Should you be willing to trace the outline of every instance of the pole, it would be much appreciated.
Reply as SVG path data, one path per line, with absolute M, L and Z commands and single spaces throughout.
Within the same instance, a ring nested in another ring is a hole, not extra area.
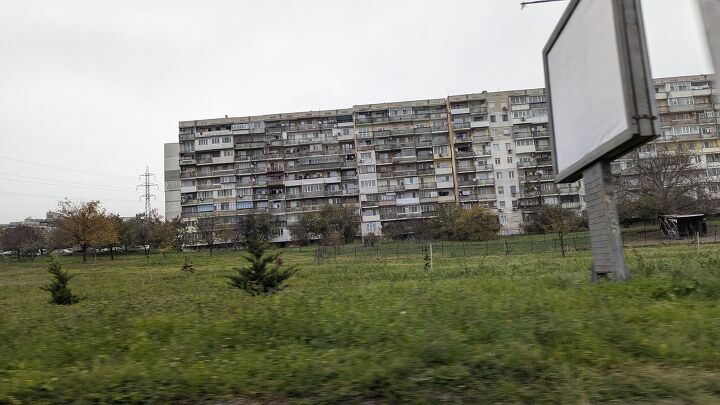
M 430 262 L 430 267 L 431 273 L 433 270 L 433 254 L 432 243 L 429 243 Z
M 592 280 L 611 277 L 616 281 L 623 281 L 629 279 L 629 271 L 625 263 L 622 239 L 618 219 L 613 186 L 613 178 L 609 161 L 595 163 L 583 171 L 583 176 L 586 188 L 587 210 L 590 233 L 593 265 L 592 274 Z
M 720 21 L 720 0 L 699 0 L 700 11 L 703 18 L 710 52 L 715 66 L 715 72 L 719 72 L 720 66 L 720 25 L 718 25 L 718 21 Z M 720 84 L 720 78 L 716 77 L 716 83 Z

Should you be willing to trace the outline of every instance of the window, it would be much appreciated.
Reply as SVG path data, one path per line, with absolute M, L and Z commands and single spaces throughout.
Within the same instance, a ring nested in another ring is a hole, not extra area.
M 219 144 L 221 141 L 221 139 L 219 138 L 212 138 L 211 140 L 212 144 Z
M 517 191 L 517 187 L 515 186 L 510 186 L 510 191 L 512 195 L 515 195 Z
M 233 195 L 233 190 L 231 189 L 224 189 L 222 190 L 218 190 L 217 192 L 217 196 L 220 197 L 232 197 Z
M 699 156 L 695 156 L 695 162 L 697 163 L 701 163 L 701 156 L 697 155 Z
M 501 165 L 501 159 L 499 158 L 495 158 L 495 164 L 499 165 L 500 163 Z
M 679 97 L 677 98 L 669 98 L 668 101 L 669 105 L 674 106 L 683 106 L 694 105 L 695 101 L 693 97 Z
M 495 123 L 497 119 L 496 115 L 490 115 L 490 122 Z
M 375 223 L 368 223 L 367 226 L 368 231 L 372 232 L 376 230 L 377 228 L 377 224 Z
M 376 180 L 363 180 L 360 182 L 360 186 L 363 187 L 375 187 L 376 185 Z
M 210 212 L 214 211 L 214 205 L 212 204 L 200 204 L 202 205 L 198 205 L 198 212 Z
M 699 133 L 699 125 L 682 125 L 680 126 L 673 126 L 664 130 L 662 135 L 682 135 L 695 134 Z
M 223 137 L 222 140 L 223 143 L 231 143 L 232 141 L 231 137 Z
M 532 115 L 531 114 L 530 110 L 515 110 L 517 111 L 513 111 L 513 118 L 516 119 L 528 118 Z
M 504 208 L 505 206 L 505 202 L 504 200 L 499 202 L 499 207 Z
M 691 85 L 687 82 L 680 82 L 678 83 L 669 83 L 670 91 L 682 91 L 689 90 Z
M 499 152 L 499 144 L 495 143 L 494 145 L 493 143 L 493 149 L 495 152 Z
M 361 165 L 359 166 L 358 167 L 358 173 L 364 174 L 365 173 L 375 173 L 375 165 Z
M 502 114 L 502 120 L 505 122 L 509 121 L 508 120 L 508 114 Z
M 497 172 L 496 175 L 496 179 L 503 179 L 503 175 L 502 172 Z
M 253 208 L 253 203 L 251 202 L 236 202 L 236 209 L 249 209 Z
M 511 151 L 512 149 L 512 144 L 510 143 L 505 143 L 505 148 L 507 151 Z
M 350 135 L 350 129 L 348 128 L 343 128 L 342 131 L 342 135 L 346 136 Z
M 511 157 L 507 157 L 507 163 L 512 164 L 513 162 L 513 158 Z
M 500 195 L 504 194 L 504 187 L 502 186 L 498 186 L 497 189 L 497 194 Z
M 513 171 L 508 171 L 508 178 L 511 179 L 515 178 L 515 172 Z
M 206 139 L 199 139 L 198 142 L 199 145 L 208 145 L 208 140 Z
M 227 157 L 230 156 L 234 156 L 234 151 L 232 150 L 224 150 L 223 152 L 223 156 Z
M 367 160 L 371 159 L 372 155 L 373 154 L 369 153 L 365 152 L 366 153 L 360 153 L 360 159 L 363 160 Z

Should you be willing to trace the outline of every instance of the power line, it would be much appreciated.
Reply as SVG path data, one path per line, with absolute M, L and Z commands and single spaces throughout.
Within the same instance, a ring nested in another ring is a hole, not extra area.
M 36 137 L 27 135 L 19 136 L 10 134 L 6 134 L 6 135 L 20 140 L 27 141 L 29 138 L 38 142 L 42 142 L 43 147 L 47 146 L 68 152 L 75 153 L 78 151 L 73 148 L 68 147 L 52 143 L 48 143 L 46 140 Z M 142 161 L 128 158 L 122 157 L 123 160 L 128 161 L 142 163 Z M 111 157 L 116 157 L 115 155 Z
M 57 186 L 74 186 L 77 188 L 84 188 L 111 191 L 129 191 L 134 190 L 129 187 L 125 188 L 100 185 L 77 182 L 58 180 L 39 177 L 27 176 L 14 174 L 12 173 L 0 172 L 0 175 L 5 175 L 21 178 L 19 179 L 0 178 L 2 180 L 21 182 Z M 26 180 L 23 179 L 44 180 L 51 182 L 51 183 Z
M 60 166 L 44 164 L 44 163 L 35 162 L 9 157 L 4 156 L 0 156 L 0 160 L 1 159 L 34 165 L 50 168 L 56 169 L 76 172 L 85 174 L 98 176 L 105 177 L 112 177 L 124 179 L 132 179 L 132 177 L 120 176 L 113 174 L 103 173 L 78 169 L 69 168 Z
M 5 196 L 9 197 L 16 196 L 28 197 L 41 198 L 64 199 L 66 198 L 72 200 L 83 200 L 87 201 L 92 200 L 96 200 L 96 198 L 76 197 L 53 195 L 34 194 L 28 193 L 9 192 L 5 191 L 0 191 L 0 197 Z M 111 199 L 102 199 L 101 202 L 137 202 L 137 200 Z
M 22 179 L 15 179 L 1 178 L 0 176 L 0 181 L 10 181 L 23 183 L 28 184 L 37 184 L 41 185 L 62 187 L 75 188 L 91 189 L 100 191 L 119 192 L 128 192 L 128 190 L 122 189 L 105 188 L 97 187 L 93 187 L 73 185 L 62 184 L 42 182 L 38 182 L 30 180 Z

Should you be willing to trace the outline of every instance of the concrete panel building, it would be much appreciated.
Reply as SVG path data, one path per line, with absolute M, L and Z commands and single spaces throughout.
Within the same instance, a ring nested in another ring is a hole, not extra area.
M 482 205 L 496 212 L 504 234 L 520 233 L 542 204 L 558 204 L 573 210 L 584 211 L 584 190 L 581 182 L 555 185 L 545 91 L 540 88 L 522 90 L 454 95 L 446 98 L 363 105 L 344 109 L 179 122 L 179 143 L 166 145 L 166 216 L 178 213 L 191 224 L 210 219 L 221 225 L 236 223 L 249 213 L 268 212 L 276 218 L 275 242 L 290 241 L 288 227 L 304 212 L 319 211 L 325 204 L 350 204 L 356 207 L 361 219 L 359 234 L 382 234 L 382 227 L 398 222 L 432 217 L 440 204 Z M 718 94 L 708 75 L 659 79 L 655 81 L 663 136 L 656 142 L 682 142 L 696 144 L 707 171 L 720 170 L 720 144 L 718 140 Z M 613 167 L 622 171 L 623 162 L 621 158 Z

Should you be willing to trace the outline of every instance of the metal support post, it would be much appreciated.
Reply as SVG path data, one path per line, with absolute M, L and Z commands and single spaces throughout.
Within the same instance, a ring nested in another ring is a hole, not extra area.
M 720 75 L 720 26 L 717 21 L 720 21 L 720 0 L 699 0 L 700 10 L 703 17 L 708 43 L 713 61 L 715 66 L 715 70 L 716 74 Z M 716 81 L 720 83 L 720 78 L 716 77 Z
M 588 220 L 590 233 L 593 265 L 592 277 L 593 281 L 598 279 L 612 277 L 616 282 L 629 279 L 629 271 L 625 263 L 621 233 L 618 218 L 611 170 L 609 161 L 595 163 L 583 171 L 583 175 L 586 191 Z

